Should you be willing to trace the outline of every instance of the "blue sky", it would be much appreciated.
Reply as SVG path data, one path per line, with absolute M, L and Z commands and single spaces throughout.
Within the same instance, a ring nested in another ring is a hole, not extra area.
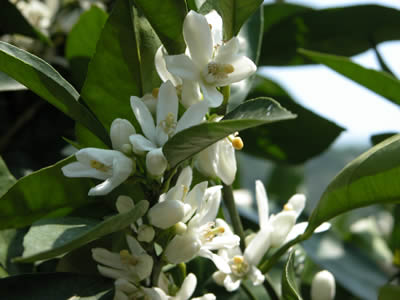
M 261 73 L 267 75 L 278 82 L 301 104 L 319 114 L 333 121 L 347 129 L 335 143 L 338 145 L 357 143 L 365 144 L 369 143 L 369 135 L 391 131 L 400 132 L 400 108 L 374 93 L 323 66 L 307 66 L 305 67 L 267 67 L 260 69 Z M 287 2 L 301 4 L 321 9 L 322 8 L 361 4 L 377 4 L 400 9 L 400 1 L 396 0 L 367 1 L 343 0 L 300 0 Z M 395 74 L 400 77 L 400 42 L 393 41 L 380 44 L 378 49 Z M 378 63 L 373 51 L 368 51 L 352 58 L 358 63 L 370 68 L 379 69 Z

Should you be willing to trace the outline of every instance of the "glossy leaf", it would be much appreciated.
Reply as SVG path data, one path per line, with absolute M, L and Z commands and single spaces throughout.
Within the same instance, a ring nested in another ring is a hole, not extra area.
M 156 32 L 169 54 L 179 54 L 185 52 L 186 46 L 183 37 L 182 28 L 184 19 L 187 13 L 186 2 L 185 0 L 154 0 L 150 1 L 146 0 L 134 0 L 135 3 L 144 14 Z
M 300 49 L 298 52 L 318 63 L 323 64 L 337 72 L 358 83 L 384 97 L 396 104 L 400 105 L 400 81 L 385 72 L 375 70 L 366 68 L 351 61 L 350 59 L 343 57 Z
M 2 1 L 0 13 L 0 18 L 1 22 L 0 29 L 0 35 L 7 34 L 18 34 L 35 39 L 39 39 L 43 42 L 50 44 L 50 39 L 32 25 L 27 20 L 16 6 L 9 1 Z
M 163 151 L 172 167 L 189 158 L 212 144 L 234 132 L 261 125 L 294 118 L 295 116 L 277 103 L 276 101 L 266 98 L 259 98 L 245 102 L 229 113 L 219 122 L 203 123 L 189 128 L 178 133 L 170 139 L 163 147 Z
M 13 79 L 6 74 L 2 72 L 0 72 L 0 92 L 7 91 L 12 91 L 23 90 L 27 89 L 26 87 Z
M 362 52 L 381 42 L 400 39 L 400 11 L 395 9 L 376 5 L 360 5 L 318 10 L 307 10 L 303 12 L 296 13 L 284 18 L 269 28 L 264 33 L 261 61 L 260 64 L 265 65 L 297 65 L 311 62 L 296 52 L 298 48 L 302 48 L 346 56 L 352 56 Z M 291 13 L 292 8 L 287 6 L 287 11 Z M 265 10 L 269 9 L 271 6 L 265 6 Z M 274 5 L 279 7 L 280 3 Z
M 88 65 L 96 50 L 96 45 L 101 33 L 101 31 L 106 21 L 108 16 L 105 11 L 94 5 L 90 9 L 81 15 L 78 21 L 72 28 L 68 35 L 65 50 L 65 55 L 69 62 L 73 78 L 76 85 L 81 88 L 86 77 Z
M 391 284 L 386 284 L 380 288 L 379 293 L 378 300 L 387 300 L 400 299 L 400 287 L 399 285 Z
M 400 202 L 400 187 L 398 183 L 400 178 L 400 157 L 398 154 L 400 150 L 400 135 L 396 135 L 375 146 L 348 164 L 334 179 L 326 189 L 309 219 L 309 225 L 305 234 L 310 234 L 321 224 L 342 213 L 358 208 L 375 204 L 396 203 Z
M 4 161 L 0 155 L 0 196 L 4 195 L 9 188 L 16 182 L 16 180 L 12 174 L 9 171 Z
M 278 24 L 286 19 L 298 14 L 314 10 L 309 7 L 291 3 L 287 3 L 283 2 L 284 3 L 277 3 L 267 4 L 263 5 L 264 23 L 264 33 L 268 32 L 273 25 Z
M 302 245 L 311 259 L 322 268 L 330 271 L 334 276 L 336 281 L 360 299 L 371 300 L 376 300 L 379 287 L 387 282 L 389 275 L 384 272 L 380 267 L 379 262 L 375 262 L 368 258 L 360 249 L 345 243 L 336 238 L 334 234 L 328 231 L 327 232 L 314 235 L 308 240 L 303 242 Z
M 344 129 L 332 122 L 318 115 L 296 103 L 286 91 L 276 83 L 268 78 L 259 77 L 255 80 L 253 88 L 248 97 L 257 97 L 270 96 L 277 100 L 281 105 L 297 115 L 297 118 L 289 121 L 259 127 L 247 130 L 241 133 L 241 136 L 245 142 L 244 152 L 264 158 L 272 159 L 276 161 L 294 164 L 301 163 L 323 152 L 331 145 Z
M 43 60 L 29 53 L 7 43 L 0 42 L 0 70 L 27 87 L 70 117 L 76 121 L 80 122 L 94 133 L 107 144 L 110 144 L 109 137 L 104 128 L 87 108 L 78 102 L 79 94 L 56 70 Z
M 29 299 L 34 300 L 62 300 L 78 298 L 81 300 L 112 300 L 111 295 L 106 295 L 113 286 L 113 281 L 107 278 L 99 276 L 92 276 L 69 273 L 38 273 L 36 274 L 27 274 L 8 277 L 0 280 L 0 293 L 4 299 L 23 300 Z
M 398 133 L 392 132 L 387 132 L 389 133 L 385 133 L 373 135 L 370 138 L 370 142 L 371 140 L 372 145 L 375 145 L 380 143 L 388 138 L 389 138 L 397 134 Z
M 92 241 L 114 232 L 121 230 L 127 227 L 145 214 L 149 205 L 147 201 L 143 200 L 138 203 L 131 211 L 108 218 L 102 222 L 79 218 L 68 217 L 60 219 L 45 219 L 34 223 L 24 238 L 24 244 L 25 250 L 22 257 L 14 259 L 18 262 L 32 262 L 52 258 L 80 247 Z
M 263 1 L 261 0 L 207 0 L 202 6 L 199 10 L 203 13 L 209 12 L 210 10 L 215 9 L 221 16 L 223 20 L 224 39 L 227 40 L 238 34 L 242 26 L 246 21 L 257 9 L 261 5 Z
M 295 251 L 292 251 L 289 255 L 288 259 L 285 265 L 285 267 L 282 273 L 282 299 L 285 300 L 302 300 L 302 298 L 297 286 L 296 279 L 296 277 L 294 267 Z
M 88 198 L 87 194 L 92 185 L 92 180 L 83 178 L 68 178 L 63 175 L 61 171 L 61 167 L 75 160 L 71 157 L 61 161 L 56 164 L 32 173 L 22 178 L 11 187 L 0 199 L 0 229 L 26 226 L 39 219 L 45 217 L 52 217 L 63 216 L 69 213 L 74 209 L 88 203 L 94 199 Z

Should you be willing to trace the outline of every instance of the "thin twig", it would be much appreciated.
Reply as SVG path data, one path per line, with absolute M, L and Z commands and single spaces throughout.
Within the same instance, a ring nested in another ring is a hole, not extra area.
M 279 300 L 279 297 L 273 286 L 271 282 L 271 280 L 267 274 L 264 274 L 265 278 L 263 284 L 269 295 L 271 300 Z

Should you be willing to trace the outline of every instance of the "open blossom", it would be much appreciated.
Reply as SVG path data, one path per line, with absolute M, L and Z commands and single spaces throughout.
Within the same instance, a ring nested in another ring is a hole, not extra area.
M 124 182 L 131 174 L 133 170 L 133 161 L 122 153 L 118 151 L 93 148 L 84 148 L 75 153 L 77 161 L 64 166 L 62 169 L 63 174 L 68 177 L 85 177 L 99 179 L 105 181 L 89 190 L 89 196 L 98 196 L 105 195 Z
M 92 255 L 94 260 L 101 264 L 98 267 L 99 272 L 104 276 L 116 279 L 124 279 L 132 283 L 136 283 L 150 276 L 153 266 L 153 260 L 139 244 L 134 237 L 127 235 L 126 238 L 129 250 L 123 250 L 118 253 L 111 252 L 106 249 L 100 248 L 96 248 L 92 249 Z
M 222 35 L 213 33 L 207 21 L 206 17 L 191 10 L 185 18 L 183 26 L 183 34 L 185 42 L 189 51 L 189 56 L 185 54 L 166 56 L 165 58 L 167 69 L 173 74 L 185 80 L 189 80 L 198 84 L 205 99 L 208 103 L 210 107 L 217 107 L 221 105 L 223 98 L 222 94 L 217 89 L 217 87 L 225 86 L 242 80 L 253 74 L 256 70 L 255 64 L 248 58 L 238 54 L 239 48 L 239 41 L 235 36 L 224 44 L 220 39 Z
M 161 176 L 167 167 L 167 161 L 162 151 L 162 146 L 175 134 L 187 128 L 200 123 L 203 119 L 208 109 L 205 103 L 200 102 L 190 107 L 182 116 L 178 122 L 178 99 L 175 88 L 169 80 L 161 85 L 158 95 L 156 114 L 156 121 L 149 110 L 142 100 L 135 96 L 131 96 L 131 106 L 136 118 L 140 125 L 144 135 L 138 134 L 134 134 L 130 136 L 130 141 L 132 145 L 132 150 L 138 154 L 149 152 L 146 156 L 146 166 L 151 175 L 157 176 Z
M 207 189 L 205 197 L 193 218 L 189 222 L 186 230 L 181 234 L 177 234 L 171 241 L 166 248 L 164 254 L 168 261 L 172 263 L 177 263 L 186 262 L 195 257 L 196 255 L 210 259 L 215 263 L 217 267 L 227 271 L 228 265 L 217 255 L 210 250 L 217 250 L 223 248 L 231 248 L 239 245 L 240 240 L 238 236 L 234 235 L 225 221 L 221 219 L 216 219 L 221 199 L 221 186 L 215 186 Z

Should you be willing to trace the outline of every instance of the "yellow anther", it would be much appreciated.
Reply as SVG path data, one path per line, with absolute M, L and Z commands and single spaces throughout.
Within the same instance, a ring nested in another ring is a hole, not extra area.
M 159 88 L 154 88 L 152 91 L 152 95 L 154 98 L 158 98 L 159 90 Z
M 244 146 L 244 144 L 241 138 L 240 137 L 236 137 L 234 138 L 233 138 L 231 142 L 232 142 L 232 146 L 237 150 L 241 150 Z
M 232 271 L 235 275 L 240 277 L 245 275 L 249 270 L 249 264 L 244 260 L 243 256 L 234 256 L 232 260 L 233 264 L 231 265 L 231 269 Z
M 93 168 L 103 172 L 106 172 L 110 170 L 110 167 L 109 167 L 102 163 L 95 160 L 91 160 L 90 162 L 90 166 Z
M 209 24 L 208 25 L 210 29 L 211 30 L 212 30 L 212 26 L 213 25 Z
M 234 256 L 233 259 L 233 263 L 236 264 L 241 264 L 245 261 L 244 260 L 242 256 Z
M 128 250 L 125 249 L 120 251 L 120 258 L 123 263 L 131 265 L 136 265 L 138 262 L 138 260 L 130 254 Z
M 287 203 L 283 206 L 283 210 L 286 211 L 292 211 L 293 210 L 293 206 L 291 204 Z
M 169 136 L 171 136 L 175 131 L 177 123 L 176 123 L 174 114 L 170 112 L 171 113 L 168 113 L 165 119 L 160 122 L 161 126 L 162 127 L 164 132 Z
M 229 74 L 234 72 L 234 68 L 233 65 L 229 64 L 224 64 L 222 65 L 223 69 L 224 73 L 225 73 Z

